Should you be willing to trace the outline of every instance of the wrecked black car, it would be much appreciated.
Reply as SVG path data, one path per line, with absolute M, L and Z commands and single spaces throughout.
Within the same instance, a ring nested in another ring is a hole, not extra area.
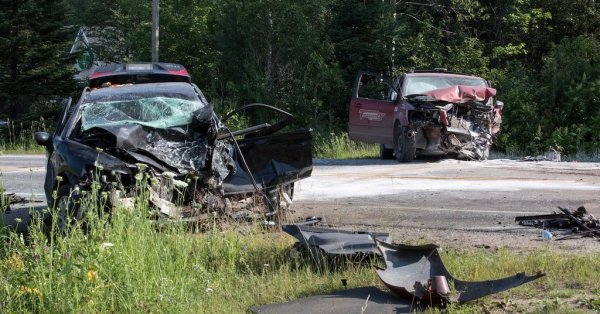
M 235 217 L 269 217 L 290 203 L 293 196 L 294 182 L 310 176 L 312 171 L 312 136 L 308 129 L 286 132 L 279 131 L 291 123 L 293 118 L 289 113 L 263 104 L 247 105 L 219 119 L 197 86 L 191 82 L 171 81 L 162 76 L 158 82 L 130 83 L 117 80 L 119 84 L 110 84 L 110 78 L 104 77 L 100 88 L 85 88 L 78 102 L 71 106 L 70 102 L 64 106 L 57 129 L 53 135 L 39 131 L 34 136 L 38 143 L 45 146 L 49 155 L 44 188 L 49 206 L 57 206 L 59 213 L 66 212 L 77 219 L 84 214 L 77 204 L 77 198 L 97 184 L 109 208 L 134 206 L 136 194 L 146 193 L 155 217 L 198 220 L 219 214 Z M 277 116 L 275 123 L 264 123 L 233 131 L 227 129 L 227 119 L 244 110 L 268 110 Z

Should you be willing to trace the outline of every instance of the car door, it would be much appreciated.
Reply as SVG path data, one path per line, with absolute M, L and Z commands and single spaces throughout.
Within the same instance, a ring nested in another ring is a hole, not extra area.
M 52 143 L 45 146 L 48 153 L 47 167 L 44 187 L 49 206 L 52 206 L 51 199 L 52 192 L 56 184 L 56 170 L 58 166 L 56 158 L 56 148 L 62 141 L 62 135 L 71 110 L 72 98 L 69 97 L 63 101 L 62 108 L 55 131 L 52 136 Z
M 397 97 L 397 93 L 385 78 L 378 74 L 362 71 L 357 74 L 354 85 L 349 111 L 349 139 L 372 143 L 381 143 L 391 145 L 393 144 L 393 133 L 394 109 Z

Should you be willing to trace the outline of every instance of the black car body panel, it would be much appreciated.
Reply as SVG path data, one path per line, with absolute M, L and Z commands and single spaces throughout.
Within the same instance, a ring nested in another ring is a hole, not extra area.
M 187 192 L 181 205 L 185 206 L 202 200 L 206 208 L 218 204 L 225 209 L 225 202 L 208 202 L 207 199 L 230 198 L 235 201 L 255 192 L 266 194 L 296 181 L 310 176 L 312 171 L 312 136 L 310 130 L 301 130 L 283 133 L 267 123 L 253 127 L 258 132 L 240 133 L 244 136 L 236 141 L 232 136 L 221 136 L 225 127 L 197 87 L 193 83 L 177 82 L 161 83 L 132 84 L 95 89 L 86 88 L 77 104 L 64 109 L 56 132 L 46 144 L 49 155 L 45 188 L 48 203 L 52 205 L 53 195 L 59 184 L 69 184 L 73 190 L 87 190 L 93 180 L 100 180 L 103 190 L 109 192 L 119 186 L 121 198 L 129 196 L 136 182 L 135 175 L 144 172 L 155 181 L 181 184 Z M 162 188 L 157 188 L 154 199 L 158 203 L 171 205 L 176 202 L 161 194 Z M 171 216 L 172 210 L 165 207 L 160 211 Z M 279 120 L 289 124 L 291 114 Z M 193 187 L 185 183 L 193 181 Z M 194 189 L 203 191 L 198 194 Z

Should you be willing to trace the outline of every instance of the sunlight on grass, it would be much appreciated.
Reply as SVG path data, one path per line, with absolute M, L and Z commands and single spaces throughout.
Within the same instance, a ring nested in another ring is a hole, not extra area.
M 353 159 L 364 158 L 379 158 L 379 144 L 370 144 L 353 141 L 348 138 L 348 134 L 344 132 L 345 133 L 331 133 L 323 135 L 316 135 L 313 141 L 315 158 Z
M 371 265 L 343 264 L 334 269 L 320 269 L 314 266 L 310 256 L 303 255 L 294 249 L 294 238 L 276 230 L 266 229 L 259 223 L 237 223 L 220 219 L 203 223 L 204 233 L 197 233 L 198 227 L 182 223 L 158 224 L 148 218 L 148 202 L 143 193 L 139 194 L 135 210 L 116 209 L 109 215 L 102 210 L 103 194 L 92 190 L 82 202 L 87 211 L 83 223 L 74 224 L 61 231 L 55 220 L 51 225 L 43 224 L 42 215 L 56 215 L 58 209 L 50 209 L 43 213 L 36 213 L 27 239 L 4 228 L 0 232 L 0 308 L 7 312 L 37 312 L 118 313 L 123 312 L 244 313 L 253 305 L 276 303 L 311 295 L 344 289 L 340 279 L 347 279 L 348 288 L 381 285 Z M 534 251 L 515 253 L 508 249 L 443 250 L 441 255 L 450 272 L 462 280 L 484 280 L 510 276 L 520 272 L 531 274 L 540 271 L 548 274 L 541 279 L 496 295 L 462 305 L 451 305 L 446 311 L 452 313 L 468 313 L 516 311 L 564 313 L 600 309 L 600 253 L 560 252 L 547 246 Z M 440 309 L 431 309 L 426 312 L 439 313 Z

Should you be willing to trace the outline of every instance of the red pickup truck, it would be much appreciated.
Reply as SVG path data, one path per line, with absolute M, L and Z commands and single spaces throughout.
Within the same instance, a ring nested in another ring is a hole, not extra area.
M 408 162 L 419 156 L 445 156 L 470 160 L 484 160 L 488 158 L 491 145 L 500 130 L 503 102 L 493 100 L 496 92 L 485 79 L 474 76 L 449 72 L 444 69 L 438 69 L 431 71 L 418 71 L 403 74 L 393 82 L 378 74 L 364 71 L 358 73 L 355 82 L 349 112 L 349 136 L 352 140 L 380 144 L 380 158 L 385 159 L 395 158 L 401 162 Z

